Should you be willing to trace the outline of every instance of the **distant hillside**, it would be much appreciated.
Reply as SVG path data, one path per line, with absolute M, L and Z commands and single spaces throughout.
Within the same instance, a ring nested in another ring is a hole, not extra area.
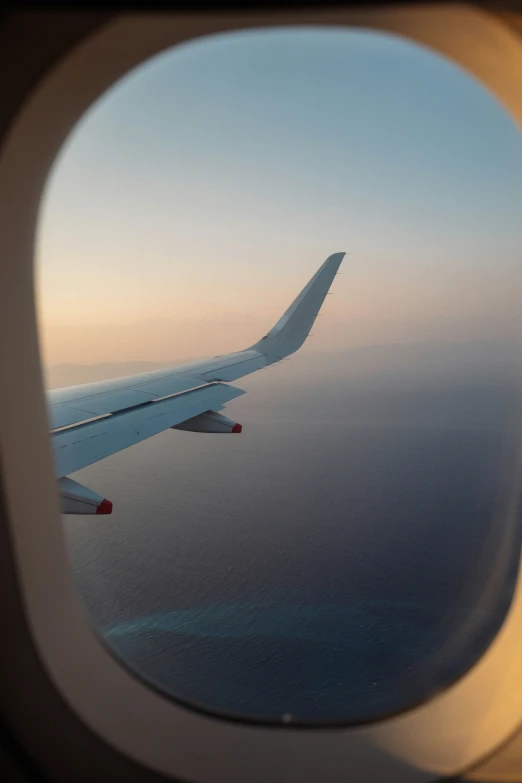
M 344 352 L 315 352 L 307 347 L 293 356 L 282 365 L 277 365 L 273 371 L 278 372 L 283 383 L 300 379 L 312 383 L 326 374 L 333 379 L 343 377 L 355 383 L 379 380 L 388 384 L 416 380 L 433 381 L 460 378 L 480 377 L 492 380 L 496 378 L 522 379 L 522 343 L 499 343 L 469 342 L 465 343 L 422 343 L 379 345 L 356 347 Z M 182 360 L 159 362 L 144 361 L 103 363 L 90 365 L 76 364 L 63 364 L 45 368 L 46 385 L 49 389 L 146 372 L 196 360 L 187 358 Z M 262 373 L 266 380 L 260 383 L 270 382 L 272 376 Z
M 47 388 L 51 389 L 97 381 L 142 373 L 164 368 L 180 362 L 173 361 L 161 363 L 145 361 L 137 361 L 135 362 L 119 362 L 92 364 L 75 364 L 71 363 L 56 365 L 44 368 L 45 379 Z M 192 360 L 186 358 L 187 362 Z

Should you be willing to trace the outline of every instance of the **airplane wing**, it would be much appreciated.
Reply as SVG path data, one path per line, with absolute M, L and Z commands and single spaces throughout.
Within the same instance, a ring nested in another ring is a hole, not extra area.
M 112 512 L 112 503 L 67 476 L 72 473 L 169 428 L 201 432 L 241 432 L 241 426 L 220 414 L 226 403 L 246 392 L 228 383 L 274 363 L 294 352 L 304 343 L 317 316 L 345 254 L 341 252 L 330 255 L 272 329 L 258 342 L 244 350 L 185 365 L 123 378 L 47 391 L 48 415 L 57 482 L 63 513 L 90 514 L 106 514 Z

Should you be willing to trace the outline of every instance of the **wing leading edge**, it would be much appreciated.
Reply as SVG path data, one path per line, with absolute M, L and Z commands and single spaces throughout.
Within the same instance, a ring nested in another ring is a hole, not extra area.
M 308 336 L 345 254 L 341 252 L 329 256 L 271 330 L 258 342 L 244 350 L 189 364 L 144 374 L 48 391 L 47 396 L 51 440 L 55 462 L 55 474 L 58 479 L 169 428 L 176 428 L 185 421 L 203 414 L 215 413 L 224 407 L 224 403 L 245 392 L 225 384 L 283 359 L 298 350 Z M 206 430 L 241 432 L 240 426 Z

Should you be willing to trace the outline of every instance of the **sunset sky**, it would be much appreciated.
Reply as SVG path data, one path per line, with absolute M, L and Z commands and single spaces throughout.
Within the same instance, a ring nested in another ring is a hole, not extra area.
M 426 340 L 521 339 L 520 308 L 522 221 L 522 141 L 519 131 L 500 105 L 462 70 L 426 50 L 390 36 L 359 31 L 311 27 L 233 33 L 201 39 L 170 50 L 132 72 L 101 99 L 76 127 L 53 168 L 42 206 L 37 251 L 37 281 L 44 362 L 166 361 L 217 354 L 246 347 L 267 331 L 329 253 L 349 251 L 314 334 L 313 349 L 328 351 L 368 344 Z

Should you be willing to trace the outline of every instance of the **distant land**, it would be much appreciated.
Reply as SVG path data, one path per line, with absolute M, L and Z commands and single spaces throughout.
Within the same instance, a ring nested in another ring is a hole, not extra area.
M 393 383 L 396 379 L 402 385 L 405 380 L 434 381 L 443 379 L 446 375 L 467 377 L 478 374 L 484 379 L 493 380 L 497 378 L 522 380 L 522 342 L 495 342 L 471 341 L 467 342 L 422 342 L 382 345 L 358 346 L 343 352 L 317 352 L 307 348 L 285 361 L 285 372 L 281 373 L 281 364 L 270 371 L 279 372 L 283 380 L 297 379 L 305 374 L 309 383 L 311 370 L 319 375 L 324 372 L 352 380 L 376 380 L 376 375 L 382 382 Z M 182 357 L 161 362 L 143 361 L 89 364 L 73 363 L 55 365 L 44 368 L 46 387 L 50 389 L 92 382 L 162 369 L 196 360 L 204 357 Z M 243 384 L 249 381 L 242 378 Z

